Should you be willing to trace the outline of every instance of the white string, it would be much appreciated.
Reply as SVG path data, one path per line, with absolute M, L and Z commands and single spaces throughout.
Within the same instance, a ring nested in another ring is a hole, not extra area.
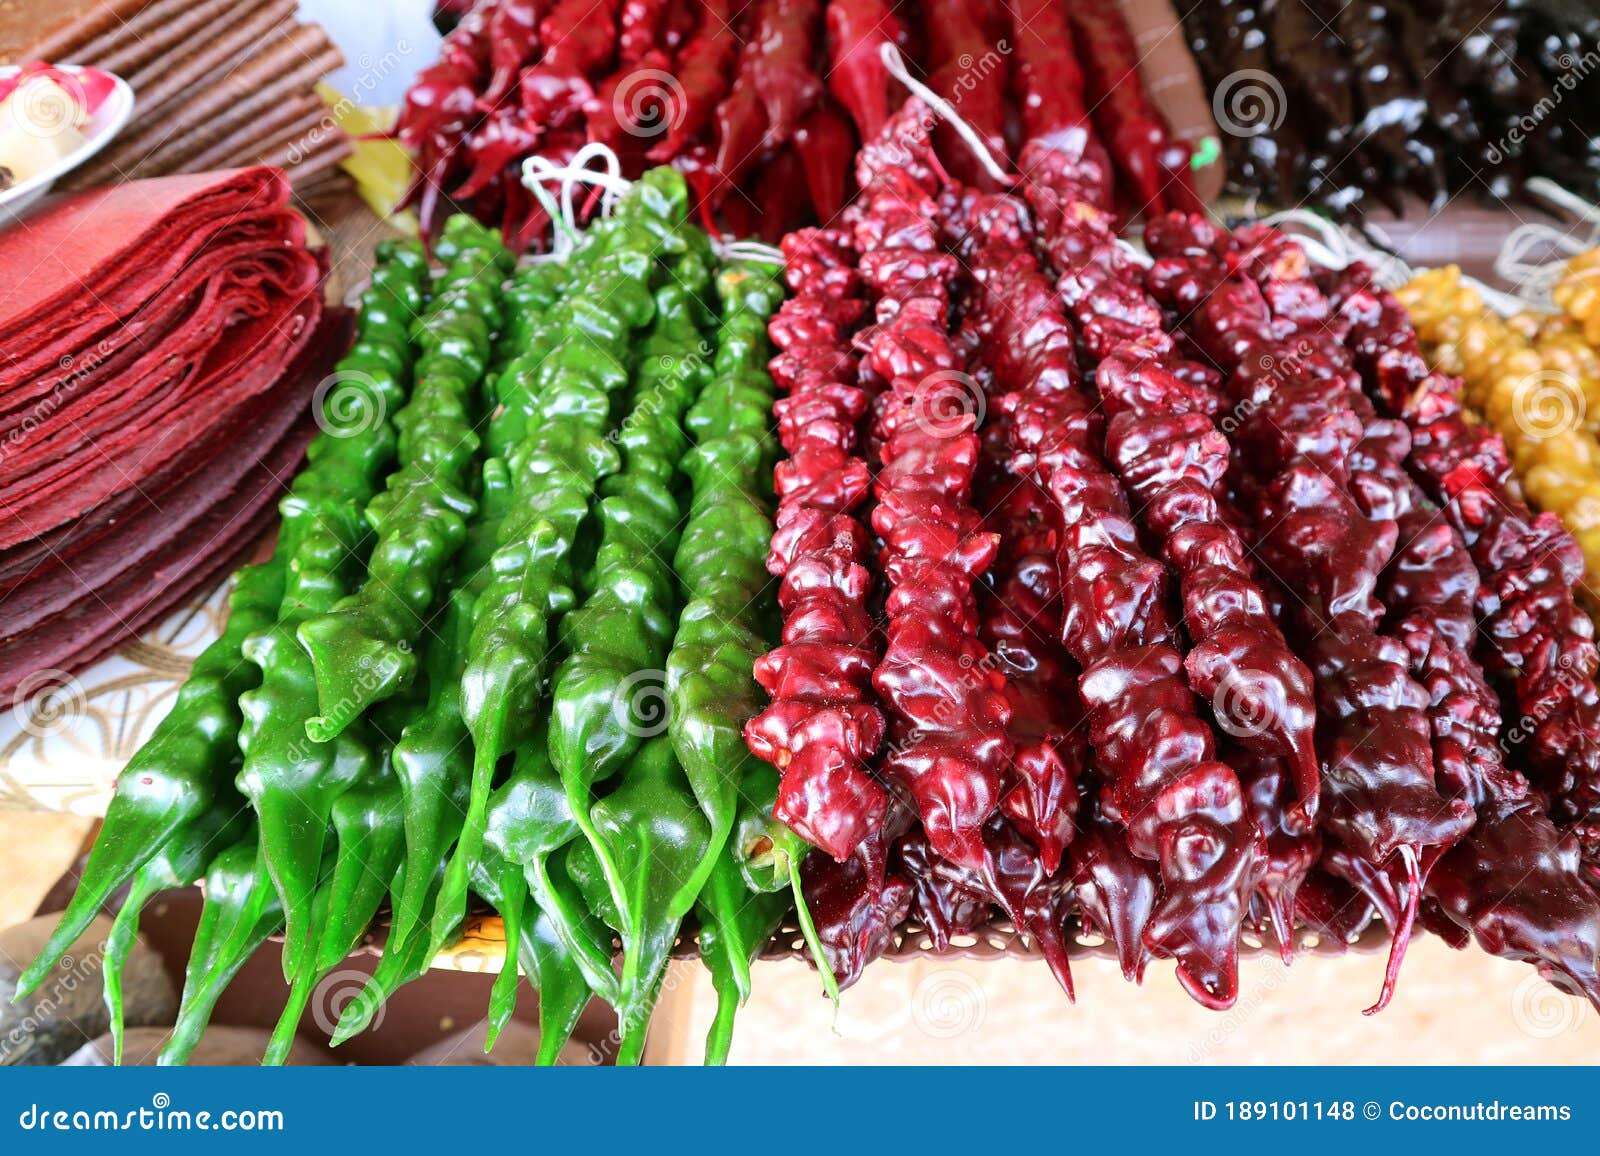
M 1495 261 L 1494 268 L 1497 275 L 1517 286 L 1519 295 L 1544 307 L 1553 306 L 1552 291 L 1564 272 L 1569 258 L 1592 246 L 1556 228 L 1542 223 L 1529 223 L 1514 229 L 1507 237 Z M 1552 250 L 1561 255 L 1552 260 L 1534 261 L 1528 258 L 1534 253 L 1548 254 Z
M 976 131 L 956 111 L 953 105 L 911 75 L 897 47 L 889 40 L 880 45 L 880 59 L 889 73 L 946 120 L 969 147 L 988 173 L 997 181 L 1008 186 L 1014 184 L 1016 180 L 998 163 Z
M 786 258 L 780 249 L 760 242 L 739 240 L 726 241 L 713 239 L 713 250 L 723 261 L 745 261 L 782 266 L 786 264 Z
M 573 195 L 580 186 L 602 189 L 601 216 L 610 216 L 633 183 L 621 177 L 621 159 L 607 145 L 592 141 L 575 152 L 565 165 L 558 165 L 545 156 L 533 154 L 522 165 L 522 182 L 551 216 L 554 227 L 553 254 L 564 257 L 576 247 L 581 231 Z M 559 199 L 545 186 L 547 182 L 560 182 Z M 604 167 L 603 171 L 588 167 L 593 160 L 599 160 Z
M 1337 250 L 1327 245 L 1317 237 L 1300 234 L 1290 234 L 1310 259 L 1326 268 L 1338 270 L 1346 267 L 1351 263 L 1348 252 Z
M 616 207 L 633 183 L 622 177 L 622 167 L 620 157 L 608 146 L 599 142 L 589 142 L 579 149 L 568 162 L 567 170 L 574 174 L 574 183 L 581 183 L 602 188 L 601 215 L 608 217 L 614 213 Z M 605 167 L 604 174 L 589 169 L 589 161 L 599 159 Z
M 1342 268 L 1350 263 L 1350 237 L 1346 231 L 1332 222 L 1308 210 L 1290 208 L 1262 219 L 1264 224 L 1279 227 L 1287 225 L 1297 225 L 1316 235 L 1312 238 L 1296 235 L 1297 239 L 1311 254 L 1311 246 L 1316 246 L 1322 257 L 1312 256 L 1332 268 Z
M 1400 288 L 1416 277 L 1416 270 L 1395 252 L 1397 246 L 1387 232 L 1377 225 L 1369 223 L 1364 226 L 1367 236 L 1347 232 L 1346 242 L 1351 259 L 1360 261 L 1371 268 L 1375 283 L 1392 291 Z
M 539 259 L 558 259 L 570 254 L 582 233 L 573 196 L 578 188 L 589 187 L 602 189 L 600 215 L 608 218 L 634 183 L 621 176 L 621 160 L 611 148 L 598 142 L 590 142 L 582 147 L 562 166 L 541 155 L 529 156 L 522 165 L 522 181 L 551 216 L 557 227 L 552 252 Z M 712 238 L 713 251 L 723 260 L 743 260 L 782 266 L 787 262 L 781 250 L 759 242 Z M 560 184 L 559 199 L 545 185 L 555 182 Z M 595 160 L 600 161 L 604 169 L 597 170 L 588 166 Z
M 1486 306 L 1503 317 L 1509 317 L 1519 313 L 1525 312 L 1534 307 L 1532 303 L 1518 296 L 1492 288 L 1478 279 L 1462 273 L 1459 281 L 1477 292 Z
M 1294 209 L 1280 212 L 1265 218 L 1263 223 L 1276 227 L 1297 226 L 1310 232 L 1312 237 L 1300 232 L 1290 232 L 1313 262 L 1332 269 L 1343 269 L 1358 261 L 1368 266 L 1376 283 L 1390 290 L 1398 288 L 1412 279 L 1415 270 L 1401 258 L 1350 229 L 1308 210 Z M 1381 244 L 1390 244 L 1388 237 L 1381 230 L 1369 225 Z
M 527 158 L 522 164 L 521 179 L 523 184 L 541 205 L 551 219 L 553 232 L 551 252 L 554 257 L 565 257 L 576 245 L 576 222 L 564 214 L 564 204 L 545 187 L 544 182 L 559 173 L 559 169 L 545 157 L 536 154 Z
M 1147 251 L 1120 237 L 1116 237 L 1113 242 L 1128 256 L 1142 267 L 1148 269 L 1153 265 L 1154 261 Z
M 1555 182 L 1543 177 L 1535 177 L 1528 180 L 1524 186 L 1527 191 L 1564 209 L 1581 219 L 1591 222 L 1600 228 L 1600 207 L 1585 200 Z
M 1356 261 L 1370 266 L 1377 283 L 1392 290 L 1412 280 L 1416 273 L 1407 262 L 1349 230 L 1303 210 L 1291 210 L 1266 218 L 1268 225 L 1296 224 L 1309 228 L 1319 235 L 1316 239 L 1297 235 L 1296 239 L 1312 259 L 1332 268 L 1343 268 Z M 1531 303 L 1518 295 L 1497 290 L 1463 273 L 1461 280 L 1479 293 L 1486 306 L 1506 317 L 1527 310 Z M 1375 225 L 1368 225 L 1381 243 L 1390 243 L 1387 235 Z

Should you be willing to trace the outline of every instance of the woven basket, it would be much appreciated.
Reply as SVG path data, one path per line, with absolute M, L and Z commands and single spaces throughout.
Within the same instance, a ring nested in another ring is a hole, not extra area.
M 1018 931 L 1009 920 L 997 914 L 977 932 L 953 938 L 948 948 L 938 950 L 922 924 L 909 918 L 896 929 L 882 958 L 899 961 L 926 958 L 988 960 L 1003 958 L 1044 960 L 1031 938 Z M 433 968 L 470 972 L 499 971 L 505 960 L 504 926 L 499 916 L 484 910 L 468 917 L 459 943 L 441 953 L 431 964 Z M 1296 932 L 1295 956 L 1337 956 L 1349 951 L 1372 953 L 1386 951 L 1391 937 L 1380 922 L 1375 921 L 1356 940 L 1346 943 L 1325 939 L 1307 927 Z M 765 960 L 810 960 L 810 955 L 797 922 L 786 918 L 760 955 Z M 1068 951 L 1072 958 L 1097 957 L 1116 961 L 1116 952 L 1105 939 L 1080 932 L 1072 938 Z M 1277 940 L 1246 929 L 1241 936 L 1241 954 L 1278 953 Z M 358 951 L 381 954 L 388 929 L 387 914 L 381 915 Z M 682 933 L 672 954 L 678 958 L 693 958 L 699 953 L 693 931 Z

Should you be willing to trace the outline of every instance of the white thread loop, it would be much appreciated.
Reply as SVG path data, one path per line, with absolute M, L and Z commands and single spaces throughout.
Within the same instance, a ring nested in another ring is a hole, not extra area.
M 713 240 L 713 250 L 719 258 L 725 261 L 744 261 L 782 266 L 786 264 L 786 258 L 780 249 L 760 242 L 740 240 Z
M 1541 177 L 1529 178 L 1524 187 L 1527 192 L 1539 197 L 1596 226 L 1600 231 L 1600 207 L 1589 202 L 1547 178 Z
M 1388 237 L 1374 225 L 1366 226 L 1378 240 L 1378 245 L 1351 230 L 1308 210 L 1293 209 L 1279 212 L 1263 219 L 1263 223 L 1289 231 L 1288 225 L 1303 230 L 1290 233 L 1313 261 L 1328 268 L 1342 269 L 1357 261 L 1368 266 L 1376 283 L 1390 290 L 1396 289 L 1412 279 L 1414 271 L 1408 263 L 1379 245 L 1392 245 Z
M 1553 288 L 1564 272 L 1569 259 L 1593 246 L 1594 238 L 1586 242 L 1553 226 L 1540 223 L 1527 223 L 1509 233 L 1494 263 L 1495 272 L 1501 278 L 1517 286 L 1519 295 L 1544 308 L 1553 307 Z M 1535 253 L 1545 260 L 1534 260 Z
M 892 42 L 886 41 L 880 45 L 880 58 L 889 74 L 899 81 L 913 94 L 922 100 L 947 121 L 969 147 L 991 177 L 1002 184 L 1009 186 L 1016 183 L 1016 178 L 1011 175 L 998 163 L 977 132 L 956 111 L 953 105 L 911 75 L 899 50 Z
M 1114 242 L 1128 256 L 1142 267 L 1148 269 L 1153 265 L 1154 261 L 1147 251 L 1120 237 L 1116 237 Z
M 602 190 L 600 215 L 609 217 L 633 183 L 621 177 L 621 162 L 616 153 L 606 145 L 591 141 L 578 150 L 565 165 L 558 165 L 543 155 L 532 155 L 522 165 L 522 182 L 551 216 L 554 226 L 553 252 L 564 256 L 576 246 L 580 230 L 574 198 L 575 191 L 582 186 Z M 544 186 L 548 183 L 560 183 L 559 198 Z M 590 167 L 590 162 L 599 160 L 604 168 L 598 170 Z
M 1492 288 L 1477 278 L 1461 273 L 1459 278 L 1460 282 L 1476 291 L 1486 306 L 1503 317 L 1509 317 L 1535 308 L 1533 303 L 1516 295 Z
M 1350 236 L 1346 231 L 1327 219 L 1308 210 L 1290 209 L 1265 217 L 1262 223 L 1290 231 L 1282 226 L 1298 226 L 1313 235 L 1293 234 L 1312 259 L 1331 268 L 1342 268 L 1351 262 Z

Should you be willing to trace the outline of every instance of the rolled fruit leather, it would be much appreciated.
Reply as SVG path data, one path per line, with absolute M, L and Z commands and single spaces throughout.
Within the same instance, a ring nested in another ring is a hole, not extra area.
M 69 59 L 75 50 L 129 19 L 143 6 L 144 0 L 15 0 L 0 8 L 0 65 L 20 64 L 30 59 Z

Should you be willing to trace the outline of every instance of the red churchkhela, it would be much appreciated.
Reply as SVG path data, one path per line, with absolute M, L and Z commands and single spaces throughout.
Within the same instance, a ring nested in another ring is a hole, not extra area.
M 888 745 L 881 772 L 909 792 L 937 854 L 968 869 L 981 869 L 987 860 L 983 829 L 998 805 L 1001 773 L 1011 757 L 1004 675 L 993 669 L 977 633 L 978 617 L 974 585 L 993 563 L 999 543 L 971 501 L 980 448 L 974 413 L 945 414 L 950 383 L 965 365 L 949 336 L 950 292 L 959 264 L 944 250 L 937 221 L 942 177 L 921 129 L 928 112 L 919 101 L 908 101 L 886 130 L 882 148 L 864 148 L 857 165 L 861 193 L 848 211 L 877 323 L 855 336 L 867 369 L 889 385 L 875 405 L 874 432 L 879 461 L 872 524 L 884 543 L 879 560 L 889 584 L 887 646 L 873 680 L 888 710 Z
M 883 738 L 884 722 L 870 678 L 882 652 L 867 603 L 873 582 L 867 566 L 869 532 L 854 513 L 869 496 L 870 476 L 866 461 L 856 453 L 857 429 L 873 396 L 858 383 L 858 360 L 849 339 L 864 309 L 854 247 L 847 231 L 809 229 L 785 237 L 786 275 L 795 295 L 784 302 L 768 328 L 780 352 L 769 368 L 786 397 L 777 403 L 780 440 L 789 457 L 777 467 L 778 514 L 768 566 L 782 581 L 779 598 L 784 617 L 782 644 L 756 664 L 756 677 L 774 701 L 745 727 L 751 751 L 781 770 L 777 817 L 838 860 L 845 860 L 883 821 L 888 796 L 866 769 Z
M 1324 865 L 1364 890 L 1378 909 L 1390 908 L 1394 938 L 1378 1011 L 1391 998 L 1429 869 L 1469 830 L 1475 816 L 1465 800 L 1442 798 L 1435 776 L 1428 692 L 1413 677 L 1406 645 L 1381 633 L 1385 609 L 1375 596 L 1379 578 L 1394 556 L 1399 528 L 1392 518 L 1368 518 L 1359 504 L 1369 482 L 1357 471 L 1368 432 L 1345 351 L 1323 325 L 1329 308 L 1308 278 L 1305 254 L 1259 233 L 1235 240 L 1196 217 L 1171 217 L 1151 227 L 1146 240 L 1158 263 L 1149 276 L 1175 302 L 1199 301 L 1185 325 L 1190 335 L 1229 376 L 1228 386 L 1239 417 L 1235 461 L 1239 499 L 1256 529 L 1261 558 L 1292 594 L 1282 617 L 1316 673 L 1324 796 L 1322 830 L 1339 844 L 1325 856 Z M 1404 871 L 1404 901 L 1399 890 L 1390 870 Z

